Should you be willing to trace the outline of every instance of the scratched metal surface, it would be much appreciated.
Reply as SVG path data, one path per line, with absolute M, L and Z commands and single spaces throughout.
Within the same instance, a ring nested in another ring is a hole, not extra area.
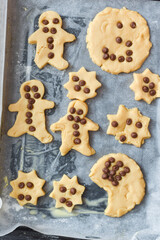
M 159 183 L 160 179 L 158 172 L 160 168 L 159 159 L 159 144 L 158 139 L 160 132 L 158 122 L 160 118 L 158 110 L 159 100 L 155 100 L 150 106 L 144 102 L 135 102 L 133 92 L 128 88 L 133 79 L 132 74 L 122 74 L 115 76 L 104 72 L 90 60 L 85 40 L 88 25 L 97 13 L 108 6 L 120 8 L 124 6 L 130 9 L 140 12 L 147 20 L 150 28 L 153 47 L 149 57 L 137 72 L 142 72 L 147 66 L 154 72 L 160 74 L 160 62 L 159 55 L 160 43 L 159 39 L 160 3 L 147 1 L 97 1 L 81 0 L 77 1 L 49 0 L 9 0 L 6 47 L 5 71 L 4 78 L 2 132 L 0 168 L 1 180 L 0 191 L 3 202 L 3 206 L 0 212 L 0 235 L 6 234 L 20 225 L 28 226 L 43 233 L 79 238 L 103 239 L 108 240 L 115 239 L 119 240 L 138 239 L 154 239 L 159 236 L 156 232 L 160 223 L 159 216 L 160 209 L 158 200 L 160 196 Z M 91 145 L 96 149 L 96 155 L 89 157 L 84 156 L 73 150 L 64 157 L 60 155 L 59 148 L 61 141 L 60 133 L 54 133 L 54 142 L 44 145 L 32 136 L 26 135 L 15 139 L 7 137 L 7 130 L 14 124 L 16 114 L 7 112 L 7 108 L 10 103 L 16 102 L 19 98 L 19 87 L 25 81 L 32 79 L 40 79 L 44 84 L 46 89 L 45 98 L 56 102 L 56 107 L 52 110 L 46 111 L 47 128 L 65 114 L 70 101 L 66 96 L 67 92 L 62 85 L 68 81 L 68 72 L 77 71 L 83 66 L 89 71 L 96 71 L 98 80 L 104 85 L 99 90 L 96 98 L 88 100 L 89 110 L 88 117 L 100 125 L 100 131 L 90 133 Z M 100 157 L 111 152 L 122 152 L 135 159 L 142 169 L 147 184 L 146 195 L 141 205 L 137 207 L 124 217 L 117 219 L 104 216 L 103 212 L 107 204 L 107 193 L 92 183 L 88 176 L 91 167 Z M 62 16 L 64 29 L 76 35 L 77 41 L 65 45 L 64 57 L 69 61 L 70 65 L 67 70 L 59 71 L 48 65 L 40 71 L 34 63 L 35 47 L 27 44 L 28 36 L 38 28 L 38 19 L 41 13 L 47 10 L 55 10 Z M 120 144 L 112 137 L 105 134 L 108 124 L 106 117 L 107 113 L 116 114 L 119 104 L 124 104 L 129 108 L 137 106 L 144 115 L 151 117 L 150 130 L 153 138 L 147 140 L 140 150 L 133 146 Z M 28 172 L 33 169 L 37 170 L 39 176 L 46 180 L 45 186 L 46 196 L 39 199 L 38 206 L 27 206 L 23 208 L 18 205 L 15 200 L 9 197 L 10 190 L 9 181 L 16 178 L 18 169 Z M 70 176 L 78 175 L 80 183 L 86 185 L 86 190 L 84 194 L 84 205 L 75 208 L 71 215 L 62 210 L 54 209 L 55 201 L 49 198 L 49 194 L 52 190 L 52 181 L 60 179 L 64 173 Z

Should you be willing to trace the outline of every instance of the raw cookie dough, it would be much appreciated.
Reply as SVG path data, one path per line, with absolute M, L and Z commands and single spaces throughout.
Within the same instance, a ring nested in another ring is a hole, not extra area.
M 145 194 L 145 182 L 143 178 L 143 175 L 139 167 L 134 160 L 128 157 L 127 155 L 119 153 L 115 154 L 114 152 L 110 154 L 106 155 L 99 159 L 96 164 L 94 164 L 89 175 L 92 181 L 105 190 L 108 194 L 108 205 L 105 210 L 104 214 L 112 217 L 119 217 L 125 214 L 134 208 L 136 204 L 140 204 Z
M 113 74 L 118 74 L 122 72 L 128 73 L 136 70 L 141 67 L 143 63 L 148 56 L 152 43 L 149 41 L 150 37 L 149 28 L 145 19 L 138 13 L 134 11 L 128 10 L 126 8 L 118 9 L 107 7 L 101 12 L 96 15 L 94 19 L 89 25 L 86 38 L 87 46 L 91 58 L 93 62 L 102 68 L 102 70 L 106 71 Z
M 95 71 L 89 72 L 86 71 L 84 67 L 83 67 L 77 72 L 70 72 L 69 75 L 69 82 L 67 82 L 64 86 L 68 91 L 67 97 L 70 99 L 78 99 L 82 101 L 85 101 L 86 99 L 95 97 L 97 94 L 96 89 L 100 88 L 101 87 L 101 83 L 96 79 L 96 73 Z
M 60 181 L 55 181 L 53 182 L 53 186 L 54 190 L 51 192 L 50 197 L 55 199 L 56 200 L 56 204 L 55 207 L 58 208 L 64 207 L 68 212 L 71 212 L 73 210 L 74 206 L 78 204 L 82 204 L 82 199 L 81 197 L 85 189 L 85 187 L 79 184 L 78 181 L 77 176 L 75 176 L 71 179 L 66 175 L 64 174 Z
M 135 100 L 139 100 L 138 101 L 142 99 L 148 103 L 149 105 L 155 98 L 160 97 L 160 79 L 159 75 L 155 74 L 154 74 L 147 68 L 144 72 L 139 74 L 135 73 L 133 74 L 134 78 L 134 80 L 132 84 L 130 85 L 130 89 L 132 89 L 135 93 Z
M 18 171 L 18 178 L 10 182 L 11 187 L 12 185 L 13 190 L 10 194 L 11 197 L 16 199 L 21 206 L 22 206 L 28 203 L 35 205 L 37 205 L 37 202 L 38 198 L 45 195 L 45 193 L 42 188 L 45 183 L 45 180 L 38 177 L 35 170 L 30 171 L 32 172 L 27 173 L 21 172 L 23 171 Z
M 21 97 L 18 101 L 18 102 L 14 104 L 10 104 L 8 108 L 10 112 L 18 112 L 18 113 L 14 126 L 10 129 L 9 130 L 7 134 L 12 137 L 18 137 L 26 133 L 35 137 L 43 143 L 48 143 L 52 141 L 53 139 L 52 135 L 48 133 L 46 129 L 45 118 L 45 112 L 44 114 L 45 109 L 49 109 L 54 107 L 54 102 L 43 99 L 42 98 L 44 94 L 44 87 L 42 83 L 38 80 L 29 80 L 31 81 L 24 82 L 21 86 L 20 91 Z
M 120 104 L 118 111 L 116 115 L 109 115 L 108 113 L 107 117 L 110 122 L 109 126 L 107 130 L 107 134 L 114 135 L 116 140 L 119 140 L 120 143 L 126 143 L 135 145 L 137 147 L 141 147 L 141 143 L 142 145 L 144 143 L 144 139 L 150 138 L 151 137 L 150 133 L 148 129 L 150 118 L 143 116 L 137 108 L 128 109 L 124 106 Z
M 67 114 L 63 117 L 56 123 L 52 124 L 50 128 L 53 132 L 58 131 L 62 131 L 62 144 L 60 148 L 60 149 L 62 156 L 66 155 L 71 149 L 75 149 L 76 150 L 84 155 L 89 156 L 94 154 L 95 150 L 90 146 L 89 141 L 89 136 L 88 131 L 97 131 L 99 128 L 98 124 L 97 124 L 93 122 L 89 119 L 85 117 L 88 111 L 88 107 L 86 103 L 79 100 L 71 101 L 68 107 L 68 111 Z
M 39 29 L 35 32 L 29 37 L 28 42 L 31 44 L 37 44 L 36 51 L 35 62 L 37 66 L 41 69 L 42 68 L 48 63 L 54 67 L 60 70 L 66 69 L 69 65 L 67 61 L 63 58 L 64 44 L 66 42 L 71 42 L 75 40 L 75 36 L 73 34 L 69 34 L 69 33 L 62 29 L 62 20 L 58 13 L 52 11 L 48 11 L 41 14 L 41 15 L 39 19 Z

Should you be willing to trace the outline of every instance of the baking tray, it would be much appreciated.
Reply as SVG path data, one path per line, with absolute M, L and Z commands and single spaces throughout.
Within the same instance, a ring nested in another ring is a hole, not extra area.
M 65 1 L 61 0 L 8 0 L 7 15 L 7 28 L 5 62 L 3 81 L 3 109 L 1 135 L 0 182 L 0 195 L 3 201 L 3 206 L 0 212 L 0 236 L 6 234 L 22 224 L 43 233 L 86 239 L 125 240 L 132 239 L 158 239 L 159 235 L 160 217 L 159 218 L 160 206 L 159 202 L 160 196 L 160 190 L 159 186 L 160 178 L 160 148 L 159 143 L 160 129 L 159 125 L 160 117 L 160 102 L 158 98 L 150 105 L 142 101 L 134 101 L 134 93 L 128 88 L 133 80 L 133 74 L 112 75 L 103 71 L 91 61 L 85 42 L 88 25 L 95 15 L 107 6 L 119 8 L 125 7 L 137 11 L 145 17 L 149 24 L 153 46 L 150 55 L 143 65 L 137 72 L 142 72 L 148 67 L 155 73 L 160 74 L 160 60 L 159 56 L 160 48 L 160 13 L 160 3 L 153 1 L 143 1 L 69 0 Z M 54 142 L 44 145 L 32 136 L 26 135 L 16 138 L 11 138 L 6 135 L 7 131 L 15 121 L 16 113 L 10 113 L 7 109 L 8 105 L 19 100 L 19 87 L 25 81 L 32 79 L 40 79 L 46 87 L 45 98 L 53 101 L 57 104 L 54 109 L 46 111 L 47 128 L 61 117 L 66 114 L 68 104 L 70 100 L 66 97 L 67 92 L 62 85 L 68 81 L 68 72 L 73 71 L 78 71 L 83 66 L 89 71 L 97 71 L 97 78 L 102 84 L 96 97 L 87 101 L 89 108 L 88 117 L 100 125 L 100 131 L 90 133 L 90 143 L 96 149 L 96 154 L 90 157 L 86 157 L 73 150 L 64 157 L 60 155 L 59 148 L 61 141 L 60 133 L 54 133 Z M 107 203 L 107 193 L 92 182 L 88 176 L 90 169 L 97 160 L 110 152 L 123 153 L 134 159 L 141 167 L 147 184 L 145 197 L 142 203 L 126 215 L 120 218 L 113 218 L 102 215 Z M 40 71 L 34 63 L 35 46 L 28 44 L 28 36 L 38 28 L 38 19 L 41 13 L 48 10 L 56 11 L 62 16 L 64 29 L 76 35 L 77 40 L 65 45 L 64 57 L 69 61 L 70 65 L 68 69 L 60 71 L 48 65 Z M 141 148 L 126 144 L 122 145 L 115 140 L 113 136 L 105 135 L 108 124 L 106 115 L 117 113 L 119 104 L 124 104 L 127 108 L 138 107 L 142 114 L 151 118 L 150 129 L 152 136 Z M 40 198 L 37 206 L 20 207 L 15 199 L 8 197 L 11 190 L 9 182 L 17 177 L 17 171 L 22 170 L 28 172 L 33 169 L 37 170 L 39 177 L 46 179 L 45 186 L 46 196 Z M 84 204 L 76 207 L 71 214 L 62 209 L 54 209 L 55 201 L 48 196 L 52 190 L 52 181 L 60 179 L 64 173 L 71 177 L 78 174 L 80 184 L 86 185 L 86 190 L 83 196 Z

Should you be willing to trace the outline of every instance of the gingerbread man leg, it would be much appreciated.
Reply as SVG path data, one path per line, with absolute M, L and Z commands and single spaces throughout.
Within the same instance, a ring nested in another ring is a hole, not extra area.
M 12 128 L 9 129 L 7 133 L 8 136 L 14 137 L 18 137 L 26 133 L 27 133 L 27 129 L 25 124 L 21 121 L 21 115 L 17 116 L 17 119 L 15 123 Z
M 39 49 L 41 50 L 38 51 L 38 46 L 37 46 L 35 59 L 34 60 L 37 66 L 41 69 L 47 64 L 49 59 L 48 58 L 48 54 L 46 54 L 46 48 L 43 47 Z
M 45 129 L 45 125 L 39 125 L 41 126 L 37 126 L 35 133 L 34 131 L 34 136 L 43 143 L 48 143 L 52 141 L 53 139 L 52 135 Z
M 67 68 L 69 64 L 68 63 L 63 57 L 64 46 L 59 46 L 58 52 L 56 53 L 55 54 L 54 58 L 50 59 L 48 62 L 49 64 L 55 67 L 60 70 L 66 69 Z

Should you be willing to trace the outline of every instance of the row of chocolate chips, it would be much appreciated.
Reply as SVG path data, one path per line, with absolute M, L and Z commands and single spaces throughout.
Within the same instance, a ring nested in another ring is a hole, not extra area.
M 85 86 L 86 82 L 83 80 L 81 80 L 79 81 L 79 78 L 78 76 L 73 76 L 72 79 L 75 83 L 76 82 L 80 81 L 79 82 L 79 85 L 75 85 L 74 88 L 75 91 L 80 91 L 83 86 Z M 88 94 L 89 92 L 90 94 L 90 89 L 86 87 L 83 89 L 84 93 Z
M 119 29 L 123 28 L 123 24 L 119 21 L 118 23 L 117 21 L 117 26 Z M 130 27 L 134 29 L 135 27 L 136 29 L 136 23 L 135 22 L 131 22 L 130 25 Z
M 102 179 L 107 179 L 112 182 L 113 187 L 114 186 L 116 186 L 120 183 L 119 182 L 122 178 L 122 177 L 126 175 L 126 173 L 129 173 L 130 171 L 131 170 L 127 167 L 124 167 L 123 171 L 120 171 L 118 176 L 117 174 L 116 176 L 116 171 L 120 170 L 118 169 L 124 166 L 122 165 L 124 165 L 122 161 L 118 161 L 115 163 L 117 164 L 112 167 L 112 170 L 109 169 L 110 166 L 111 168 L 111 164 L 115 162 L 115 158 L 111 157 L 105 162 L 105 168 L 102 169 L 103 172 Z
M 63 197 L 61 197 L 60 200 L 61 203 L 66 203 L 67 206 L 70 207 L 73 205 L 72 201 L 70 201 Z M 62 186 L 58 189 L 61 190 L 59 191 L 63 193 L 67 191 L 66 187 Z M 75 188 L 71 188 L 70 191 L 71 194 L 74 195 L 76 194 L 77 190 Z
M 27 182 L 26 186 L 29 188 L 33 188 L 34 186 L 35 185 L 31 182 Z M 25 187 L 25 183 L 24 182 L 20 182 L 18 185 L 19 188 L 21 189 Z
M 22 201 L 22 199 L 23 201 L 25 197 L 25 201 L 26 200 L 29 201 L 33 198 L 29 195 L 25 195 L 25 196 L 23 194 L 19 194 L 18 197 L 18 199 Z
M 150 79 L 148 77 L 144 77 L 143 80 L 144 83 L 149 84 L 149 87 L 145 86 L 142 86 L 142 90 L 147 93 L 148 91 L 150 95 L 153 96 L 156 94 L 156 91 L 154 90 L 155 84 L 154 82 L 150 82 Z M 151 89 L 150 91 L 148 90 Z

